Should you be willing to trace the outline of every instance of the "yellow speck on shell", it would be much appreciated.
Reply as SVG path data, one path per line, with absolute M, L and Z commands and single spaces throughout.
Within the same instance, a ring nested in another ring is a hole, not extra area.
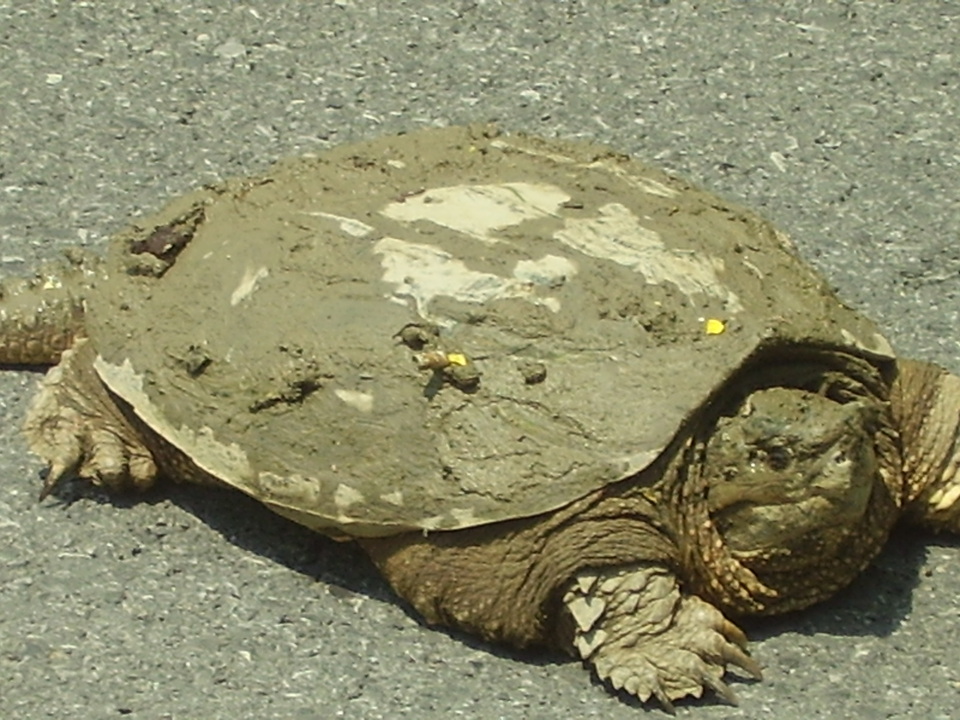
M 462 353 L 447 353 L 446 358 L 450 365 L 466 366 L 468 362 L 466 356 Z
M 714 318 L 709 318 L 705 320 L 704 326 L 704 330 L 707 335 L 720 335 L 725 331 L 726 325 L 724 321 Z

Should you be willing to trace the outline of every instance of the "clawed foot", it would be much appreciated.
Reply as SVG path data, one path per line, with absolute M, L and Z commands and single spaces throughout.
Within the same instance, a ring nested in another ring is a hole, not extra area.
M 132 488 L 145 489 L 153 484 L 157 471 L 153 457 L 104 389 L 92 367 L 91 351 L 81 339 L 73 348 L 64 352 L 60 364 L 50 370 L 41 382 L 40 391 L 29 410 L 24 430 L 33 451 L 49 463 L 49 471 L 40 494 L 40 500 L 49 495 L 66 475 L 75 474 L 108 489 Z
M 674 575 L 661 566 L 639 566 L 580 574 L 564 597 L 564 602 L 575 623 L 574 646 L 581 657 L 593 665 L 599 677 L 645 701 L 654 696 L 668 711 L 673 709 L 672 701 L 688 696 L 700 697 L 706 687 L 730 704 L 737 704 L 736 695 L 722 680 L 727 667 L 737 667 L 758 680 L 761 676 L 761 668 L 746 652 L 746 636 L 713 606 L 697 597 L 682 595 Z

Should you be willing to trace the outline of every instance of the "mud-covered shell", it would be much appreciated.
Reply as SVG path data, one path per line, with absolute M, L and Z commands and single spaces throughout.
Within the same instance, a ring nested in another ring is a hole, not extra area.
M 796 257 L 787 239 L 759 217 L 623 156 L 593 145 L 500 135 L 488 128 L 431 130 L 341 147 L 322 155 L 281 162 L 261 177 L 228 183 L 189 195 L 118 236 L 107 264 L 110 273 L 90 299 L 90 333 L 99 353 L 97 369 L 109 389 L 127 401 L 140 419 L 205 471 L 306 525 L 335 534 L 380 535 L 415 529 L 454 529 L 550 511 L 646 467 L 662 452 L 680 428 L 743 363 L 764 347 L 816 344 L 882 360 L 891 352 L 872 324 L 838 302 L 819 277 Z

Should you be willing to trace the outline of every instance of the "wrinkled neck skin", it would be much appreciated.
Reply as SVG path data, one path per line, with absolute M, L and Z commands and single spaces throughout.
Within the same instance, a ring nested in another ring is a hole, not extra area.
M 0 365 L 15 366 L 46 366 L 58 363 L 61 353 L 72 345 L 75 338 L 83 334 L 84 297 L 94 281 L 98 268 L 97 261 L 74 254 L 66 256 L 65 262 L 45 265 L 30 278 L 0 278 Z
M 623 483 L 598 490 L 553 513 L 457 530 L 425 534 L 413 533 L 381 538 L 359 538 L 360 543 L 400 596 L 408 600 L 430 624 L 454 626 L 488 639 L 522 647 L 552 643 L 569 651 L 569 628 L 557 628 L 562 593 L 582 569 L 614 567 L 639 563 L 655 563 L 673 568 L 677 565 L 676 549 L 667 532 L 657 524 L 657 498 L 645 496 L 643 483 Z
M 895 421 L 900 431 L 906 489 L 904 514 L 907 521 L 938 531 L 960 533 L 960 378 L 932 364 L 917 361 L 903 360 L 897 363 L 898 374 L 892 390 L 891 403 Z

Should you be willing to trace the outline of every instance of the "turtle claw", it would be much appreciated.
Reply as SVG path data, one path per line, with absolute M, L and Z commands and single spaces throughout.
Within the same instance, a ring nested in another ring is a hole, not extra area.
M 716 678 L 709 674 L 704 674 L 700 681 L 713 692 L 717 696 L 727 704 L 733 706 L 739 705 L 739 700 L 734 691 L 720 678 Z
M 573 644 L 580 656 L 591 663 L 600 678 L 644 701 L 655 698 L 667 712 L 673 712 L 673 702 L 687 696 L 700 697 L 706 688 L 724 702 L 733 705 L 739 703 L 736 694 L 722 679 L 728 667 L 738 667 L 756 679 L 761 676 L 761 667 L 745 652 L 746 638 L 742 631 L 727 619 L 714 607 L 698 597 L 682 595 L 673 574 L 661 566 L 637 566 L 609 570 L 600 574 L 580 575 L 563 599 L 575 625 Z
M 89 480 L 95 485 L 111 489 L 130 487 L 143 490 L 153 483 L 157 470 L 152 455 L 107 393 L 92 369 L 85 341 L 79 341 L 73 349 L 64 352 L 60 364 L 49 371 L 40 384 L 40 391 L 29 410 L 24 429 L 33 451 L 48 462 L 47 473 L 39 495 L 41 501 L 48 497 L 65 477 L 75 474 Z
M 53 493 L 53 492 L 59 485 L 61 481 L 67 474 L 70 469 L 58 464 L 51 464 L 46 471 L 42 487 L 38 495 L 38 502 L 42 502 Z
M 54 432 L 60 441 L 57 445 L 50 443 L 49 447 L 52 451 L 52 455 L 44 455 L 49 464 L 43 475 L 43 485 L 38 497 L 38 502 L 41 502 L 51 495 L 65 478 L 75 472 L 82 455 L 79 443 L 75 436 Z M 38 409 L 39 403 L 34 402 L 34 412 Z
M 676 715 L 676 709 L 666 690 L 658 680 L 651 689 L 652 696 L 656 699 L 662 709 L 667 713 L 671 715 Z M 632 694 L 638 695 L 637 691 Z
M 736 667 L 743 671 L 750 677 L 755 680 L 762 680 L 762 669 L 758 662 L 748 654 L 740 647 L 728 644 L 723 646 L 723 652 L 722 659 L 725 665 Z

